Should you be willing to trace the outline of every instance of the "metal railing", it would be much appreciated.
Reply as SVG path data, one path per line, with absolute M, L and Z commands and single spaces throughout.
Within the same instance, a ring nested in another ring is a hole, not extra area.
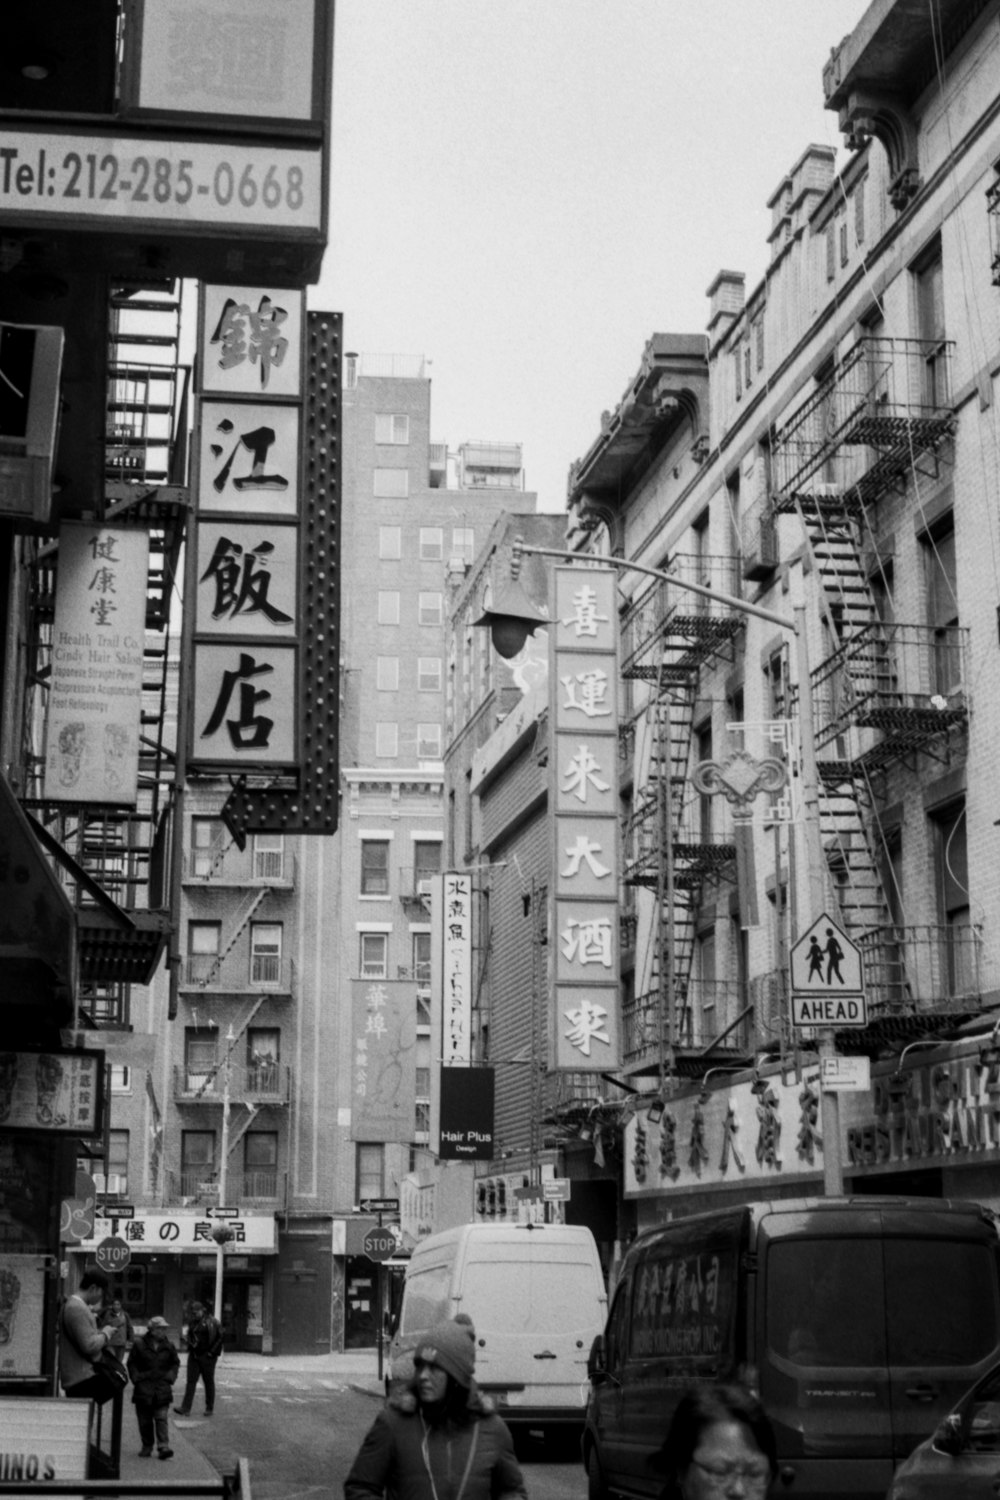
M 985 992 L 995 988 L 997 976 L 985 973 L 981 924 L 942 924 L 896 925 L 874 928 L 855 937 L 861 952 L 869 1012 L 873 1015 L 912 1013 L 948 1008 L 950 1002 L 979 1002 Z
M 290 1070 L 288 1066 L 276 1063 L 229 1065 L 229 1091 L 232 1101 L 287 1102 L 290 1096 Z M 221 1103 L 225 1087 L 224 1067 L 220 1065 L 205 1071 L 196 1071 L 183 1065 L 175 1065 L 173 1071 L 174 1099 L 213 1104 Z
M 822 476 L 825 465 L 843 445 L 866 445 L 880 454 L 890 452 L 902 456 L 936 446 L 949 433 L 953 419 L 950 366 L 953 345 L 943 340 L 902 339 L 865 336 L 857 342 L 807 400 L 775 434 L 771 449 L 771 477 L 774 490 L 783 496 L 805 491 L 810 482 Z
M 295 882 L 296 864 L 294 855 L 285 850 L 247 848 L 242 852 L 234 845 L 186 851 L 183 857 L 183 878 L 188 882 L 221 883 L 241 885 L 274 885 L 292 888 Z
M 245 950 L 242 955 L 233 954 L 220 961 L 218 955 L 188 955 L 184 963 L 182 981 L 186 987 L 233 993 L 269 990 L 279 994 L 295 995 L 296 969 L 294 960 L 267 954 L 248 955 Z
M 749 1055 L 755 1047 L 754 1019 L 746 985 L 736 980 L 704 980 L 693 976 L 688 980 L 686 996 L 675 999 L 673 1037 L 667 1016 L 662 1021 L 663 1042 L 684 1051 L 742 1057 Z M 659 990 L 651 990 L 626 1001 L 623 1007 L 623 1053 L 627 1063 L 646 1060 L 659 1049 L 661 999 Z
M 967 627 L 893 623 L 874 620 L 848 640 L 812 672 L 817 749 L 821 749 L 850 729 L 879 730 L 888 741 L 898 737 L 909 744 L 913 737 L 926 738 L 965 720 L 968 712 L 967 671 L 969 631 Z
M 277 1168 L 235 1169 L 231 1167 L 226 1174 L 226 1190 L 227 1206 L 243 1207 L 260 1204 L 283 1206 L 287 1198 L 287 1173 Z M 218 1169 L 213 1166 L 198 1168 L 184 1168 L 167 1173 L 168 1203 L 181 1205 L 184 1201 L 209 1205 L 218 1204 L 220 1187 Z M 215 1249 L 214 1243 L 208 1238 L 205 1243 L 206 1253 Z
M 659 640 L 675 635 L 688 640 L 704 632 L 711 639 L 713 624 L 725 623 L 728 628 L 739 626 L 744 620 L 722 601 L 703 597 L 681 587 L 672 588 L 667 581 L 657 581 L 637 598 L 624 618 L 621 638 L 622 672 L 625 676 L 656 656 L 654 648 Z M 738 560 L 731 555 L 703 555 L 678 553 L 663 565 L 663 570 L 680 582 L 698 584 L 733 597 L 739 597 L 739 579 Z

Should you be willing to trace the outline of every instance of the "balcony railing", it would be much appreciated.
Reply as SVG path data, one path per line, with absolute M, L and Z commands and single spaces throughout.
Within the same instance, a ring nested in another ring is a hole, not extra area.
M 659 580 L 643 592 L 627 613 L 622 628 L 622 676 L 654 681 L 661 679 L 669 681 L 689 676 L 715 647 L 744 625 L 744 616 L 718 600 L 705 598 L 686 589 Z M 694 583 L 735 598 L 739 595 L 738 559 L 729 555 L 674 554 L 662 569 L 680 582 Z M 670 659 L 662 662 L 658 644 L 665 641 L 671 649 Z
M 265 991 L 292 996 L 296 993 L 296 967 L 293 960 L 269 954 L 247 955 L 245 949 L 241 957 L 235 954 L 222 959 L 212 955 L 188 955 L 183 966 L 183 985 L 189 989 L 207 990 L 213 992 L 238 993 Z
M 405 902 L 424 902 L 429 907 L 434 881 L 439 872 L 424 868 L 402 867 L 398 870 L 400 899 Z
M 714 808 L 706 815 L 701 799 L 694 798 L 675 808 L 671 813 L 674 862 L 674 884 L 677 889 L 699 883 L 713 874 L 721 872 L 735 860 L 735 846 L 730 835 L 717 831 L 713 825 L 718 815 Z M 650 795 L 626 818 L 623 830 L 624 879 L 631 884 L 659 885 L 663 859 L 662 813 L 655 795 Z
M 290 1097 L 290 1069 L 285 1065 L 274 1063 L 229 1065 L 229 1095 L 233 1102 L 281 1104 L 287 1103 Z M 222 1104 L 226 1083 L 222 1065 L 210 1071 L 196 1071 L 183 1065 L 175 1065 L 173 1072 L 174 1098 L 180 1102 Z
M 287 1198 L 287 1173 L 276 1168 L 230 1169 L 227 1174 L 226 1195 L 228 1207 L 266 1206 L 279 1208 L 285 1205 Z M 220 1187 L 217 1168 L 210 1166 L 198 1168 L 187 1168 L 167 1173 L 168 1203 L 195 1203 L 210 1206 L 218 1204 Z M 215 1244 L 209 1236 L 205 1243 L 205 1253 L 215 1253 Z
M 674 1000 L 674 1019 L 673 1036 L 667 1017 L 663 1017 L 662 1027 L 664 1047 L 672 1044 L 676 1050 L 742 1060 L 751 1055 L 755 1045 L 754 1020 L 746 986 L 738 981 L 692 979 L 688 983 L 686 996 Z M 659 1051 L 661 999 L 659 990 L 650 990 L 625 1003 L 623 1010 L 623 1049 L 625 1060 L 631 1063 L 651 1060 Z
M 845 447 L 867 446 L 871 460 L 853 482 L 862 498 L 876 498 L 889 480 L 910 469 L 916 456 L 936 448 L 954 429 L 950 371 L 952 344 L 938 340 L 894 339 L 871 336 L 860 339 L 808 399 L 775 434 L 771 451 L 771 480 L 778 510 L 799 498 L 813 499 L 816 482 L 827 478 L 827 465 Z
M 234 845 L 188 851 L 183 858 L 183 879 L 190 884 L 220 884 L 246 886 L 262 885 L 294 888 L 296 867 L 295 857 L 286 850 L 248 848 L 242 852 Z
M 965 1009 L 971 1001 L 978 1007 L 983 995 L 996 989 L 997 975 L 986 973 L 981 926 L 950 924 L 946 925 L 894 925 L 873 929 L 856 937 L 862 956 L 863 970 L 869 1013 L 873 1016 L 920 1013 L 948 1009 L 953 1003 Z
M 940 627 L 874 621 L 854 635 L 812 673 L 817 750 L 839 741 L 836 757 L 872 766 L 887 762 L 968 720 L 968 628 Z M 848 743 L 849 731 L 874 731 L 854 738 Z

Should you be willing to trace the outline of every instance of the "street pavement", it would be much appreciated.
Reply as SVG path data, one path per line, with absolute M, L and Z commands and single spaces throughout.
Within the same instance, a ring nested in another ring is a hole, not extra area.
M 203 1394 L 200 1386 L 192 1413 L 187 1417 L 170 1415 L 170 1437 L 173 1456 L 168 1460 L 138 1457 L 140 1444 L 134 1410 L 127 1393 L 124 1406 L 120 1477 L 122 1481 L 213 1481 L 219 1477 L 215 1468 L 185 1435 L 189 1429 L 208 1420 L 203 1413 Z M 377 1353 L 374 1349 L 317 1355 L 266 1355 L 236 1352 L 224 1352 L 217 1368 L 217 1386 L 220 1394 L 224 1393 L 227 1373 L 238 1371 L 259 1375 L 305 1373 L 339 1380 L 358 1392 L 380 1399 L 384 1393 L 384 1383 L 378 1379 Z M 253 1475 L 251 1470 L 251 1497 Z

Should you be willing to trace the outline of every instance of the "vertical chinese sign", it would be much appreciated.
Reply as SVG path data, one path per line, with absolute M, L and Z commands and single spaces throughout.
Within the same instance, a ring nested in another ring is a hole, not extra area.
M 432 993 L 431 1038 L 432 1048 L 430 1134 L 430 1147 L 443 1159 L 490 1159 L 492 1155 L 493 1120 L 493 1070 L 472 1066 L 472 875 L 451 871 L 437 878 L 432 893 Z
M 352 1138 L 358 1141 L 383 1142 L 412 1142 L 416 1115 L 416 985 L 413 981 L 352 980 L 353 1023 L 352 1092 Z
M 61 527 L 46 744 L 44 794 L 47 800 L 135 805 L 137 796 L 149 538 L 145 530 L 73 523 Z
M 193 683 L 188 755 L 193 766 L 239 775 L 223 816 L 239 843 L 250 829 L 330 833 L 338 826 L 337 679 L 339 668 L 339 315 L 305 313 L 303 293 L 271 287 L 203 286 L 200 306 L 199 401 L 195 470 L 197 517 L 188 577 L 190 662 Z M 272 778 L 266 793 L 246 790 L 247 774 Z
M 555 1068 L 604 1071 L 619 1066 L 618 880 L 619 876 L 618 830 L 617 657 L 618 628 L 614 569 L 555 567 L 552 576 L 553 603 L 550 630 L 550 802 L 553 837 L 554 934 L 555 938 L 552 1025 L 552 1057 Z

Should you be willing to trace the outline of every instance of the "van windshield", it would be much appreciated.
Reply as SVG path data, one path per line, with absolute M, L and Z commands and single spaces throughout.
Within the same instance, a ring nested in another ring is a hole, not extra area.
M 834 1367 L 942 1366 L 974 1364 L 989 1355 L 997 1345 L 997 1300 L 993 1259 L 986 1245 L 955 1241 L 830 1238 L 772 1244 L 768 1257 L 767 1290 L 767 1341 L 770 1352 L 797 1365 Z
M 477 1334 L 505 1335 L 527 1333 L 538 1335 L 564 1334 L 577 1327 L 589 1328 L 600 1322 L 600 1310 L 596 1296 L 594 1272 L 590 1266 L 551 1262 L 502 1261 L 493 1263 L 473 1262 L 468 1265 L 463 1291 L 463 1307 L 473 1313 Z

